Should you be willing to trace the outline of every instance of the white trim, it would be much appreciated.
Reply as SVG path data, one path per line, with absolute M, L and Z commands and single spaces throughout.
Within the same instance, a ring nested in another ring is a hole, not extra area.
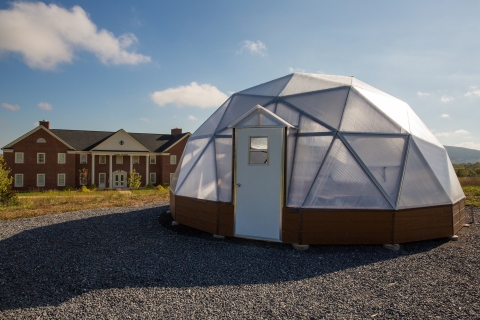
M 84 154 L 80 154 L 80 158 L 79 163 L 82 164 L 87 164 L 88 162 L 88 154 L 86 153 L 82 153 Z M 84 156 L 85 162 L 82 162 L 82 159 Z
M 185 138 L 187 137 L 187 138 L 191 136 L 191 133 L 187 132 L 185 135 L 169 147 L 162 152 L 163 153 L 164 153 L 173 147 Z
M 63 140 L 57 136 L 48 129 L 42 126 L 38 126 L 30 131 L 19 138 L 10 143 L 2 148 L 2 150 L 8 148 L 9 148 L 20 141 L 39 130 L 42 129 L 49 133 L 51 135 L 64 144 L 68 147 L 73 150 L 75 150 L 75 148 L 74 148 Z
M 14 187 L 23 187 L 24 185 L 24 174 L 15 174 L 14 177 Z M 21 177 L 21 185 L 18 185 L 17 182 L 17 176 L 20 177 Z
M 37 164 L 45 164 L 46 162 L 46 155 L 45 153 L 37 153 Z M 43 154 L 43 162 L 40 162 L 39 160 L 39 156 L 41 155 Z
M 15 163 L 18 164 L 23 164 L 24 162 L 24 152 L 15 152 Z M 20 155 L 21 155 L 21 161 L 17 161 L 17 156 Z
M 3 149 L 2 147 L 3 153 L 10 153 L 14 151 L 14 149 Z
M 94 148 L 93 147 L 92 151 L 102 151 L 101 147 L 108 143 L 109 140 L 115 139 L 117 135 L 121 132 L 125 133 L 127 135 L 142 147 L 144 150 L 145 151 L 149 152 L 151 150 L 149 150 L 142 144 L 127 132 L 123 129 L 121 129 L 111 135 Z
M 66 153 L 58 153 L 57 156 L 57 163 L 60 164 L 66 164 Z M 61 160 L 60 157 L 62 155 L 64 156 L 63 161 L 64 162 L 59 161 Z
M 175 165 L 177 164 L 177 160 L 176 155 L 170 155 L 170 165 Z
M 36 142 L 37 143 L 46 143 L 46 140 L 43 138 L 38 138 Z
M 150 182 L 153 184 L 156 184 L 156 174 L 155 172 L 151 172 L 150 174 L 149 181 Z M 153 180 L 152 178 L 153 175 Z
M 37 177 L 36 180 L 36 186 L 39 187 L 45 187 L 45 174 L 43 173 L 41 174 L 37 174 L 36 177 Z M 43 185 L 39 184 L 39 177 L 42 176 L 43 176 Z
M 132 164 L 140 164 L 140 156 L 138 155 L 131 155 L 132 159 Z M 137 158 L 137 160 L 135 163 L 135 158 Z
M 66 186 L 66 174 L 64 173 L 61 173 L 57 174 L 57 186 Z M 63 184 L 60 184 L 60 176 L 63 176 Z

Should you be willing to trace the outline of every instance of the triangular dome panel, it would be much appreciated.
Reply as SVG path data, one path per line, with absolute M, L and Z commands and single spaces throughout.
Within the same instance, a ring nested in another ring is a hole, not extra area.
M 404 165 L 407 136 L 373 135 L 345 134 L 344 136 L 347 142 L 352 148 L 374 177 L 378 183 L 384 190 L 393 204 L 396 203 Z
M 465 195 L 459 181 L 457 176 L 451 163 L 449 161 L 448 165 L 451 189 L 452 190 L 451 197 L 453 203 L 455 203 L 464 198 L 465 198 Z
M 406 161 L 404 174 L 399 197 L 397 208 L 400 209 L 415 207 L 429 206 L 447 204 L 451 204 L 452 202 L 423 156 L 415 143 L 414 139 L 410 139 L 410 143 Z
M 215 143 L 216 161 L 218 192 L 218 200 L 222 202 L 230 202 L 232 199 L 232 177 L 233 161 L 232 163 L 233 145 L 232 147 L 233 142 L 231 138 L 216 138 Z
M 322 75 L 302 73 L 294 73 L 292 77 L 289 82 L 279 96 L 284 96 L 293 95 L 301 93 L 310 92 L 335 88 L 345 86 L 351 86 L 351 77 Z
M 411 134 L 431 143 L 443 149 L 443 146 L 436 138 L 426 126 L 415 113 L 413 110 L 409 109 L 408 111 L 410 128 L 410 132 Z
M 275 113 L 280 117 L 292 125 L 297 127 L 299 123 L 300 113 L 296 110 L 292 108 L 291 108 L 284 103 L 282 102 L 278 102 L 277 104 L 276 111 Z
M 289 191 L 287 205 L 294 207 L 301 207 L 318 171 L 332 141 L 333 135 L 331 136 L 314 136 L 298 137 L 297 140 L 295 156 L 294 160 L 292 178 Z
M 248 89 L 244 90 L 239 93 L 243 94 L 253 95 L 270 96 L 278 96 L 292 78 L 293 74 L 291 74 L 265 83 L 264 83 Z
M 383 114 L 365 98 L 352 88 L 349 93 L 345 109 L 339 131 L 360 132 L 392 133 L 401 133 L 407 132 Z
M 217 180 L 215 164 L 215 152 L 214 143 L 212 140 L 208 145 L 204 153 L 200 157 L 195 165 L 192 169 L 191 173 L 187 175 L 183 182 L 180 186 L 177 194 L 183 196 L 193 197 L 206 200 L 217 201 Z
M 393 209 L 387 200 L 339 138 L 336 138 L 305 201 L 304 207 L 325 208 L 340 208 L 345 209 L 349 208 L 380 209 Z
M 377 94 L 396 99 L 392 96 L 366 83 L 355 78 L 353 78 L 352 81 L 352 86 L 358 88 L 359 88 L 370 91 Z
M 341 119 L 348 93 L 349 89 L 348 87 L 344 87 L 335 89 L 303 94 L 294 96 L 284 97 L 284 100 L 320 121 L 336 129 L 338 128 Z
M 317 122 L 316 122 L 303 114 L 300 119 L 300 122 L 299 129 L 301 133 L 315 133 L 332 132 L 331 130 L 323 126 Z
M 200 155 L 207 145 L 211 138 L 201 138 L 199 139 L 189 139 L 184 150 L 182 157 L 182 161 L 177 165 L 181 167 L 177 182 L 177 190 L 181 186 L 185 178 L 190 172 L 190 171 Z
M 224 130 L 228 126 L 245 114 L 257 105 L 266 105 L 273 99 L 270 97 L 255 96 L 243 95 L 234 95 L 231 99 L 231 101 L 219 125 L 216 130 L 216 132 Z
M 196 130 L 192 136 L 194 138 L 200 136 L 214 133 L 226 110 L 230 102 L 231 98 L 229 98 L 226 102 L 213 113 L 200 127 Z
M 383 95 L 366 90 L 358 87 L 354 87 L 360 94 L 366 98 L 375 106 L 391 119 L 391 120 L 395 122 L 408 132 L 410 127 L 409 124 L 408 111 L 410 108 L 406 103 L 402 101 L 392 97 Z

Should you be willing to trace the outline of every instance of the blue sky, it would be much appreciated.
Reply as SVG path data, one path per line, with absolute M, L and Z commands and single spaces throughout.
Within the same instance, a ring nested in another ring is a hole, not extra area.
M 176 127 L 192 132 L 232 93 L 285 75 L 295 71 L 353 76 L 407 102 L 443 144 L 480 149 L 480 44 L 479 1 L 191 1 L 61 1 L 51 2 L 0 2 L 0 147 L 5 145 L 34 128 L 36 121 L 49 119 L 52 128 L 116 131 L 122 128 L 130 132 L 169 133 L 171 128 Z

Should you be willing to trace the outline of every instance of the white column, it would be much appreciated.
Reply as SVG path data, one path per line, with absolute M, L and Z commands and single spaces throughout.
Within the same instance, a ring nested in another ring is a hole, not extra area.
M 95 154 L 92 153 L 92 167 L 91 180 L 91 184 L 94 184 L 95 182 Z
M 134 156 L 130 155 L 130 175 L 133 170 L 133 157 Z
M 148 155 L 147 154 L 146 159 L 146 185 L 148 185 L 149 181 L 149 170 L 150 160 L 150 156 Z
M 110 155 L 109 156 L 109 188 L 111 189 L 113 187 L 112 184 L 112 157 L 114 156 Z

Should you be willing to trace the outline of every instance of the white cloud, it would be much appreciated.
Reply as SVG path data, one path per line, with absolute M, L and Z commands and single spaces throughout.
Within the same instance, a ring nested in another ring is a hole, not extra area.
M 417 94 L 417 96 L 422 97 L 427 97 L 432 95 L 432 93 L 430 93 L 418 91 Z
M 241 45 L 240 49 L 236 52 L 237 55 L 242 54 L 244 50 L 247 51 L 252 54 L 261 56 L 265 56 L 266 54 L 267 48 L 265 44 L 259 40 L 256 42 L 249 40 L 245 40 L 239 45 Z
M 470 132 L 466 130 L 462 129 L 460 129 L 453 132 L 443 132 L 435 133 L 434 135 L 437 137 L 449 137 L 453 135 L 465 135 L 470 134 Z
M 441 102 L 443 103 L 447 103 L 454 100 L 455 99 L 451 96 L 447 96 L 445 95 L 441 97 Z
M 296 72 L 301 73 L 305 73 L 305 69 L 295 68 L 289 67 L 289 72 L 292 73 Z
M 15 52 L 21 54 L 26 64 L 32 68 L 50 70 L 55 69 L 60 63 L 71 63 L 74 57 L 74 52 L 82 50 L 93 53 L 103 64 L 138 64 L 144 62 L 149 62 L 152 58 L 126 50 L 138 41 L 134 34 L 128 33 L 116 37 L 110 32 L 104 29 L 98 30 L 96 25 L 91 21 L 88 14 L 79 6 L 74 6 L 69 10 L 53 4 L 47 5 L 41 2 L 36 3 L 28 2 L 13 2 L 10 9 L 0 11 L 0 52 Z
M 193 82 L 189 85 L 185 86 L 181 86 L 160 91 L 157 91 L 150 95 L 151 100 L 159 106 L 164 106 L 167 104 L 175 104 L 177 107 L 188 106 L 203 108 L 218 107 L 229 97 L 227 95 L 220 91 L 214 86 L 209 84 L 198 84 Z
M 13 111 L 17 111 L 20 110 L 20 106 L 19 105 L 15 105 L 7 103 L 2 103 L 2 107 L 9 110 Z
M 461 134 L 463 135 L 465 134 L 469 134 L 469 131 L 462 129 L 456 131 L 453 133 L 457 134 Z
M 53 109 L 52 105 L 46 102 L 40 102 L 37 106 L 41 109 L 43 110 L 50 111 Z
M 198 120 L 195 116 L 191 115 L 189 115 L 188 118 L 188 120 L 194 121 Z
M 469 97 L 472 96 L 480 96 L 480 88 L 479 90 L 477 86 L 470 86 L 470 90 L 466 93 L 465 92 L 465 96 Z
M 444 118 L 449 118 L 450 117 L 449 114 L 442 114 L 441 117 Z
M 473 149 L 480 150 L 480 143 L 470 142 L 464 142 L 457 144 L 454 146 L 468 148 Z

